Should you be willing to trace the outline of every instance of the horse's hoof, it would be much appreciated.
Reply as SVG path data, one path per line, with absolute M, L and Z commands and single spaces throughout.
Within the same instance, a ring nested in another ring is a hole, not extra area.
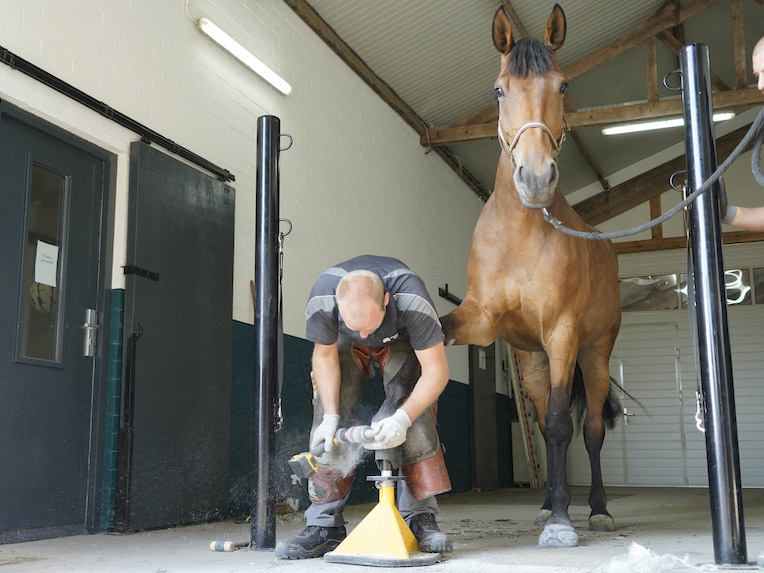
M 540 509 L 534 522 L 534 525 L 540 526 L 544 526 L 551 515 L 552 514 L 551 510 L 547 509 Z
M 573 527 L 568 525 L 560 524 L 550 524 L 545 526 L 544 530 L 539 537 L 539 547 L 573 547 L 578 545 L 578 537 Z
M 593 531 L 615 531 L 617 530 L 615 522 L 613 517 L 607 514 L 598 514 L 590 516 L 589 521 L 589 529 Z

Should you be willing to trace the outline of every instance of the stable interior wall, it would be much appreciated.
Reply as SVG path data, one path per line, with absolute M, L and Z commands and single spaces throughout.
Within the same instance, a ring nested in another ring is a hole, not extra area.
M 422 277 L 441 316 L 455 307 L 437 296 L 439 285 L 462 297 L 466 289 L 466 267 L 473 227 L 484 204 L 437 155 L 420 147 L 417 134 L 323 43 L 281 0 L 166 0 L 60 0 L 2 0 L 0 46 L 235 175 L 236 204 L 233 320 L 236 331 L 253 323 L 253 305 L 249 282 L 254 274 L 256 120 L 261 115 L 275 115 L 281 119 L 281 131 L 291 135 L 295 143 L 280 158 L 280 216 L 291 221 L 294 229 L 284 242 L 283 296 L 284 328 L 291 349 L 303 349 L 294 356 L 286 355 L 287 373 L 285 400 L 302 412 L 293 423 L 304 430 L 310 413 L 309 364 L 304 355 L 304 309 L 311 284 L 325 268 L 358 254 L 369 253 L 399 257 Z M 117 155 L 112 284 L 112 325 L 121 325 L 125 257 L 130 143 L 140 137 L 16 70 L 0 64 L 0 97 Z M 450 466 L 457 490 L 469 489 L 463 460 L 469 460 L 467 393 L 468 372 L 466 347 L 447 349 L 452 381 L 444 395 L 441 418 L 448 417 Z M 198 31 L 195 19 L 208 17 L 290 82 L 294 92 L 284 97 Z M 121 377 L 121 329 L 110 333 L 105 448 L 115 448 Z M 252 403 L 243 380 L 240 395 L 235 394 L 234 433 L 244 437 L 251 425 Z M 103 522 L 108 524 L 116 455 L 113 449 L 105 453 Z M 234 342 L 234 364 L 251 360 L 252 346 Z

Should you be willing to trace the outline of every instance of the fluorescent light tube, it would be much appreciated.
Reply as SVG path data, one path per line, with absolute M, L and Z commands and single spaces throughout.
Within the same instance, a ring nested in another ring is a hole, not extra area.
M 291 85 L 287 82 L 240 44 L 208 19 L 203 17 L 197 21 L 200 30 L 218 44 L 278 90 L 285 95 L 289 95 L 292 89 Z
M 601 132 L 605 135 L 612 135 L 662 129 L 674 127 L 684 126 L 684 118 L 676 118 L 665 120 L 628 124 L 603 128 Z M 735 113 L 731 112 L 715 113 L 712 118 L 714 122 L 726 121 L 735 117 Z

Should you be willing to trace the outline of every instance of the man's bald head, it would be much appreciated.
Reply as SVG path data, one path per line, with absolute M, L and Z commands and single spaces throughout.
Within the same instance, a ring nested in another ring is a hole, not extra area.
M 336 298 L 339 311 L 345 323 L 352 329 L 361 332 L 364 338 L 379 327 L 384 317 L 387 303 L 389 298 L 385 292 L 383 284 L 379 276 L 372 272 L 364 270 L 358 270 L 350 272 L 341 279 L 336 290 Z
M 764 36 L 755 44 L 752 54 L 752 66 L 754 75 L 757 77 L 757 86 L 760 91 L 764 92 Z

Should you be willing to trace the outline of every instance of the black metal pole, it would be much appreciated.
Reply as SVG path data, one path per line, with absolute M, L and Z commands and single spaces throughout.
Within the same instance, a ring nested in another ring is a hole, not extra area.
M 270 464 L 275 452 L 275 407 L 277 396 L 278 300 L 278 241 L 279 219 L 279 189 L 278 166 L 280 119 L 274 116 L 262 116 L 258 118 L 257 137 L 255 281 L 254 364 L 254 410 L 255 415 L 252 483 L 251 544 L 252 549 L 271 549 L 275 547 L 275 498 L 273 490 L 273 469 Z
M 691 248 L 694 273 L 695 309 L 688 309 L 696 315 L 698 352 L 705 419 L 705 434 L 715 563 L 720 564 L 743 564 L 747 563 L 736 419 L 726 303 L 726 294 L 718 199 L 719 189 L 718 183 L 708 192 L 700 195 L 689 209 Z M 682 48 L 680 56 L 681 62 L 683 109 L 686 135 L 685 142 L 689 187 L 696 190 L 716 169 L 716 155 L 712 117 L 709 51 L 705 44 L 693 44 Z

